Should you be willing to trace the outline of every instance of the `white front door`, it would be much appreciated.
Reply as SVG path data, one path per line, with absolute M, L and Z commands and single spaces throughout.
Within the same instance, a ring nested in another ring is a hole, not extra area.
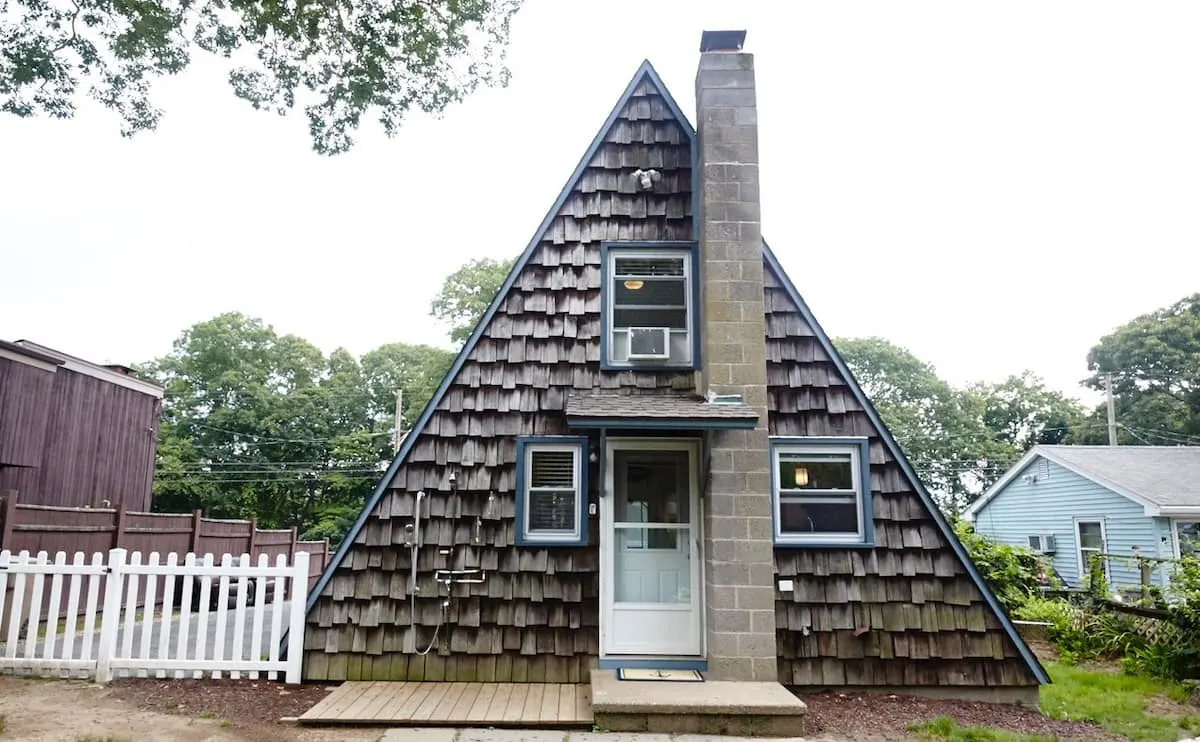
M 601 503 L 601 655 L 655 655 L 700 656 L 702 652 L 702 601 L 698 487 L 699 443 L 694 440 L 644 439 L 610 439 L 606 447 L 604 496 Z

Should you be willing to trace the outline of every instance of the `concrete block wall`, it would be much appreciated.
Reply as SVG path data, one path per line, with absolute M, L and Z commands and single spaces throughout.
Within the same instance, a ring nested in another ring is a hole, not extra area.
M 720 51 L 702 53 L 696 80 L 700 190 L 698 216 L 700 250 L 702 363 L 699 380 L 700 391 L 740 395 L 760 416 L 756 429 L 714 431 L 710 438 L 709 482 L 704 503 L 706 636 L 709 674 L 713 680 L 773 680 L 777 678 L 774 600 L 774 566 L 770 506 L 763 259 L 760 214 L 757 121 L 753 55 Z

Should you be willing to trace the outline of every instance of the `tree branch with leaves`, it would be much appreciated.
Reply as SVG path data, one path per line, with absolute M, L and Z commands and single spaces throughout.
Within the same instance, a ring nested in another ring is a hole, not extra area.
M 156 128 L 163 114 L 149 99 L 153 80 L 183 71 L 196 50 L 241 61 L 228 75 L 234 93 L 257 109 L 287 114 L 303 99 L 314 149 L 323 155 L 349 151 L 364 116 L 374 113 L 386 134 L 392 137 L 412 110 L 438 114 L 482 86 L 504 86 L 509 78 L 504 59 L 512 20 L 522 0 L 193 0 L 10 0 L 0 4 L 0 111 L 19 116 L 73 117 L 80 98 L 87 95 L 121 115 L 123 136 Z

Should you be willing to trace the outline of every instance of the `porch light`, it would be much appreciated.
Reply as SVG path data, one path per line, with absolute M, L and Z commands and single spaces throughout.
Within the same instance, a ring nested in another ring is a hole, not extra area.
M 639 290 L 644 287 L 644 281 L 640 280 L 627 280 L 622 283 L 625 289 L 633 291 Z
M 809 481 L 808 471 L 806 467 L 796 467 L 794 470 L 794 482 L 797 487 L 803 487 L 807 485 Z

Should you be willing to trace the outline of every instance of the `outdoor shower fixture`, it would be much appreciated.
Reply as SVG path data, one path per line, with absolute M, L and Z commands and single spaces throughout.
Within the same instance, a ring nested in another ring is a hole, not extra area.
M 405 527 L 404 546 L 410 550 L 410 633 L 412 640 L 412 651 L 421 656 L 429 654 L 436 645 L 442 626 L 448 623 L 454 585 L 459 584 L 483 584 L 487 578 L 481 569 L 458 569 L 436 568 L 434 572 L 436 596 L 441 600 L 437 624 L 428 645 L 422 649 L 417 647 L 417 599 L 420 588 L 418 581 L 418 562 L 420 550 L 424 543 L 422 529 L 423 507 L 428 496 L 423 489 L 416 493 L 413 514 L 413 521 Z M 477 544 L 482 542 L 482 519 L 477 516 L 472 541 Z M 450 557 L 452 548 L 439 548 L 438 557 Z M 456 489 L 456 475 L 452 472 L 450 476 L 450 485 Z M 460 512 L 453 520 L 457 522 Z M 489 500 L 489 505 L 494 498 L 494 494 Z

